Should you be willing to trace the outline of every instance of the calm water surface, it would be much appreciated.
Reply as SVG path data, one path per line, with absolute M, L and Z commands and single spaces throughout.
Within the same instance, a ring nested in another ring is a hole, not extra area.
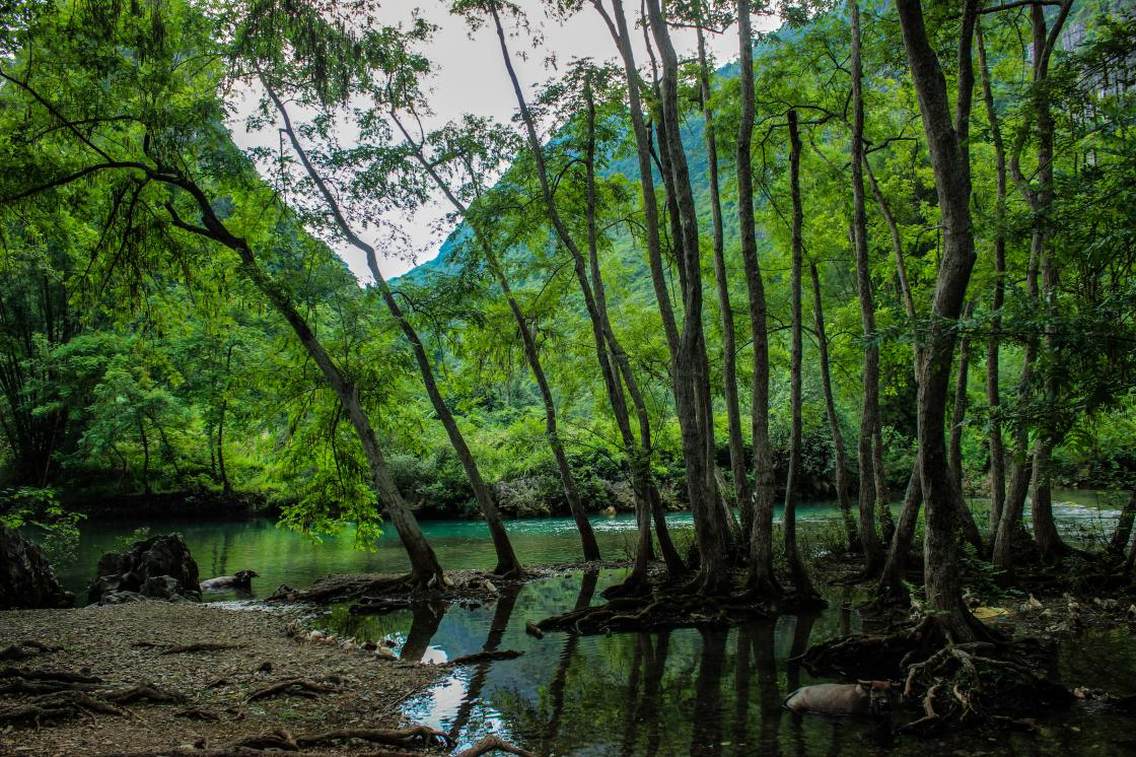
M 892 744 L 882 744 L 866 723 L 795 717 L 781 709 L 782 699 L 797 686 L 815 682 L 791 660 L 811 644 L 860 628 L 850 595 L 829 595 L 830 608 L 813 616 L 788 616 L 729 629 L 579 637 L 553 632 L 540 641 L 524 634 L 524 622 L 601 600 L 598 592 L 622 579 L 623 572 L 573 573 L 530 583 L 490 604 L 470 607 L 426 604 L 381 616 L 352 616 L 346 606 L 331 607 L 316 623 L 359 639 L 390 640 L 402 658 L 437 662 L 487 649 L 522 651 L 520 658 L 461 668 L 402 706 L 409 717 L 449 732 L 465 746 L 488 733 L 496 733 L 543 755 L 927 754 L 1136 754 L 1133 723 L 1102 709 L 1083 705 L 1043 724 L 1039 733 L 1002 733 L 990 738 L 966 735 L 929 742 L 902 739 Z M 282 583 L 301 587 L 328 573 L 358 571 L 398 572 L 407 565 L 394 533 L 385 534 L 376 551 L 357 551 L 350 530 L 321 542 L 275 527 L 270 521 L 212 522 L 153 523 L 153 533 L 175 530 L 183 534 L 205 578 L 255 568 L 254 595 L 265 596 Z M 1119 694 L 1136 694 L 1136 648 L 1127 632 L 1109 632 L 1065 646 L 1060 671 L 1068 684 L 1105 687 Z M 530 565 L 578 560 L 578 539 L 570 518 L 511 521 L 508 527 L 520 559 Z M 482 523 L 466 521 L 423 522 L 423 528 L 446 567 L 491 569 L 495 556 Z M 101 521 L 84 523 L 76 559 L 59 571 L 68 588 L 81 593 L 103 551 L 119 548 L 138 523 Z M 1059 492 L 1057 507 L 1063 530 L 1084 539 L 1108 531 L 1117 516 L 1119 499 L 1090 492 Z M 605 558 L 626 557 L 634 536 L 634 519 L 624 516 L 593 520 Z M 821 533 L 837 515 L 831 504 L 804 507 L 800 517 Z M 689 514 L 675 514 L 668 518 L 680 545 L 692 539 Z

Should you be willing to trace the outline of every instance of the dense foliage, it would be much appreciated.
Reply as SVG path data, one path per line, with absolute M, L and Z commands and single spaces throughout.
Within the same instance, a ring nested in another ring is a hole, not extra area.
M 574 59 L 532 96 L 510 67 L 521 117 L 512 125 L 470 115 L 427 133 L 418 117 L 429 110 L 430 25 L 383 26 L 367 2 L 61 2 L 8 2 L 0 42 L 0 390 L 0 457 L 7 486 L 56 488 L 65 501 L 163 493 L 255 494 L 280 508 L 287 524 L 320 530 L 351 519 L 373 536 L 383 507 L 495 516 L 637 506 L 650 544 L 649 512 L 684 503 L 694 508 L 702 551 L 736 525 L 713 504 L 720 497 L 740 505 L 745 535 L 793 470 L 789 499 L 831 495 L 859 475 L 862 535 L 875 533 L 872 501 L 889 502 L 918 471 L 919 422 L 947 412 L 950 468 L 965 490 L 996 500 L 985 538 L 995 541 L 1003 499 L 1016 525 L 1029 484 L 1039 547 L 1046 553 L 1059 545 L 1043 530 L 1052 486 L 1067 483 L 1132 489 L 1136 276 L 1135 16 L 1120 2 L 913 4 L 867 3 L 865 8 L 818 4 L 646 3 L 651 58 L 636 63 L 628 46 L 616 63 Z M 729 29 L 739 10 L 781 15 L 783 27 L 755 41 L 753 66 L 676 59 L 666 29 L 697 26 L 700 37 Z M 386 283 L 375 261 L 398 248 L 398 216 L 440 196 L 452 206 L 455 228 L 437 259 Z M 453 2 L 454 22 L 499 42 L 505 61 L 534 35 L 523 9 L 505 1 Z M 942 68 L 959 119 L 947 148 L 935 140 L 934 82 L 911 73 L 916 54 Z M 948 150 L 964 155 L 971 263 L 957 257 L 959 209 L 950 214 Z M 553 16 L 600 10 L 618 42 L 622 3 L 547 3 Z M 237 150 L 229 129 L 280 129 L 280 149 Z M 374 281 L 362 288 L 331 250 L 348 245 L 366 254 Z M 955 366 L 949 413 L 930 399 L 942 350 Z M 235 104 L 250 93 L 260 104 L 245 124 Z M 961 284 L 961 315 L 951 313 L 949 286 Z M 925 19 L 929 48 L 920 49 L 912 24 Z M 35 489 L 15 490 L 4 502 L 35 500 Z M 794 333 L 804 335 L 803 360 L 793 361 Z

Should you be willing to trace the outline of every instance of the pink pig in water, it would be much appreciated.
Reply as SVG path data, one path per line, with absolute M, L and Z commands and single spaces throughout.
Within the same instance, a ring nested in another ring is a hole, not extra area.
M 821 714 L 833 716 L 875 716 L 883 714 L 890 709 L 894 693 L 890 681 L 862 681 L 857 683 L 845 684 L 830 683 L 813 685 L 800 688 L 791 693 L 784 702 L 784 707 L 796 714 Z

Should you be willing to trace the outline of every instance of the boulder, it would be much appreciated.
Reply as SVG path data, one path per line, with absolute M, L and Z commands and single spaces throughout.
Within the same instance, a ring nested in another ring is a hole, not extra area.
M 69 607 L 73 604 L 74 596 L 62 588 L 42 550 L 15 530 L 0 525 L 0 609 L 35 608 L 54 608 Z
M 199 600 L 198 579 L 198 568 L 180 534 L 171 534 L 154 537 L 134 543 L 126 553 L 106 553 L 98 563 L 98 575 L 89 585 L 88 602 L 100 604 L 115 604 L 149 598 L 170 601 Z

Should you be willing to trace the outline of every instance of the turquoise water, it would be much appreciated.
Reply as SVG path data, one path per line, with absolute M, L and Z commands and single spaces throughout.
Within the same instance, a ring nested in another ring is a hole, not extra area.
M 622 579 L 622 569 L 593 574 L 571 573 L 529 583 L 491 603 L 475 606 L 424 605 L 379 616 L 352 616 L 345 605 L 331 608 L 315 623 L 361 639 L 389 640 L 402 658 L 438 662 L 487 649 L 522 651 L 522 657 L 457 669 L 432 688 L 401 705 L 407 716 L 450 732 L 464 746 L 487 733 L 496 733 L 543 755 L 926 754 L 1117 754 L 1136 750 L 1129 721 L 1086 704 L 1043 724 L 1039 733 L 966 734 L 938 741 L 883 741 L 866 722 L 794 717 L 781 709 L 782 699 L 795 688 L 814 681 L 791 660 L 809 645 L 860 627 L 849 595 L 829 594 L 830 608 L 812 616 L 787 616 L 727 629 L 579 637 L 556 633 L 539 640 L 524 634 L 525 623 L 599 599 L 600 590 Z M 254 582 L 254 596 L 265 596 L 282 583 L 301 587 L 328 573 L 359 571 L 399 572 L 407 565 L 394 533 L 385 534 L 374 552 L 357 551 L 350 530 L 321 542 L 275 527 L 270 521 L 197 522 L 151 524 L 155 533 L 176 530 L 183 534 L 205 578 L 251 567 L 262 576 Z M 1118 694 L 1136 694 L 1136 649 L 1127 633 L 1113 632 L 1065 646 L 1060 669 L 1070 685 L 1105 686 Z M 519 557 L 530 565 L 577 561 L 578 538 L 570 518 L 510 521 L 509 530 Z M 471 521 L 424 521 L 423 528 L 446 568 L 492 568 L 495 558 L 483 524 Z M 1088 492 L 1060 492 L 1058 510 L 1062 530 L 1086 540 L 1108 533 L 1120 507 L 1118 498 Z M 100 555 L 131 534 L 137 523 L 85 522 L 75 560 L 59 570 L 69 589 L 82 591 Z M 626 558 L 634 536 L 633 517 L 593 519 L 605 558 Z M 818 549 L 838 516 L 831 503 L 805 506 L 800 514 Z M 677 513 L 668 518 L 680 547 L 692 538 L 689 514 Z

